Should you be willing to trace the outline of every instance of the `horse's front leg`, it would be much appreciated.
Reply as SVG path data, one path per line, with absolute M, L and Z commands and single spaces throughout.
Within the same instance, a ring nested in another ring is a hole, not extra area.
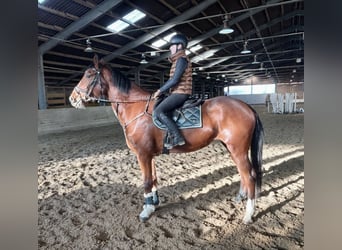
M 155 161 L 156 160 L 152 159 L 152 174 L 153 188 L 152 186 L 153 201 L 154 205 L 158 206 L 160 203 L 159 197 L 157 189 L 157 186 L 158 184 L 156 170 Z
M 150 218 L 151 214 L 155 211 L 155 206 L 159 204 L 159 199 L 156 184 L 157 186 L 156 173 L 154 163 L 154 161 L 151 156 L 147 155 L 139 155 L 138 158 L 139 165 L 141 169 L 144 183 L 144 203 L 143 210 L 140 214 L 139 216 L 140 220 L 144 222 L 145 221 Z

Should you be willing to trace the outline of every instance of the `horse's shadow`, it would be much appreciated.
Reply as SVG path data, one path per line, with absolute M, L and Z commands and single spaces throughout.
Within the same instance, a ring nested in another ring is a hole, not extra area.
M 186 199 L 180 198 L 176 201 L 168 202 L 159 206 L 156 212 L 157 215 L 171 212 L 177 208 L 184 208 L 192 206 L 199 201 L 205 206 L 209 206 L 213 200 L 213 199 L 222 200 L 230 198 L 233 203 L 236 194 L 237 194 L 240 187 L 240 182 L 236 181 L 225 185 L 219 188 L 210 190 L 206 193 L 199 194 L 195 197 L 190 197 Z M 302 163 L 304 158 L 303 156 L 300 156 L 270 167 L 264 175 L 264 183 L 272 186 L 267 190 L 262 190 L 258 197 L 265 197 L 271 192 L 275 192 L 296 183 L 304 178 L 303 175 L 283 184 L 278 184 L 278 182 L 287 178 L 292 175 L 296 175 L 304 171 L 304 167 Z M 173 193 L 176 187 L 184 192 L 188 192 L 192 190 L 192 183 L 196 181 L 196 188 L 204 187 L 208 184 L 203 176 L 199 176 L 199 177 L 179 182 L 173 185 L 166 187 L 159 188 L 159 193 Z M 255 211 L 257 212 L 253 219 L 257 220 L 264 216 L 264 215 L 279 209 L 292 200 L 297 198 L 301 194 L 301 189 L 297 194 L 275 205 L 273 205 L 261 211 Z M 211 174 L 211 181 L 216 181 L 222 179 L 222 169 L 216 170 Z M 295 165 L 296 167 L 290 170 L 286 167 Z M 235 172 L 231 170 L 227 167 L 228 172 Z M 287 153 L 283 155 L 288 155 Z

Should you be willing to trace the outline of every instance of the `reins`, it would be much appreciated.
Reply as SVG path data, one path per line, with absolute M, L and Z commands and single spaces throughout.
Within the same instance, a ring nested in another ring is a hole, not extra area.
M 102 102 L 109 103 L 133 103 L 146 101 L 150 101 L 152 96 L 152 95 L 142 98 L 134 100 L 112 100 L 94 97 L 90 96 L 90 95 L 92 92 L 97 83 L 100 82 L 101 92 L 102 94 L 103 92 L 103 91 L 101 79 L 100 74 L 101 76 L 101 69 L 97 70 L 95 67 L 96 74 L 93 80 L 87 87 L 87 89 L 83 89 L 77 86 L 76 85 L 75 89 L 78 94 L 81 92 L 81 93 L 85 93 L 85 96 L 87 101 L 98 102 L 98 103 Z
M 135 117 L 129 121 L 127 122 L 125 122 L 124 126 L 123 126 L 126 131 L 126 127 L 131 123 L 141 117 L 146 114 L 150 116 L 152 116 L 152 114 L 148 113 L 148 110 L 152 95 L 150 95 L 148 100 L 147 101 L 145 108 L 143 112 L 139 114 Z M 118 109 L 118 106 L 117 107 Z
M 98 102 L 98 103 L 102 102 L 107 103 L 116 103 L 116 114 L 118 114 L 118 112 L 119 104 L 126 103 L 130 103 L 145 102 L 146 100 L 145 110 L 124 124 L 123 125 L 124 130 L 126 130 L 126 127 L 133 122 L 146 114 L 150 116 L 152 116 L 152 114 L 148 113 L 148 110 L 151 99 L 154 99 L 151 94 L 147 97 L 140 97 L 139 99 L 131 100 L 121 100 L 118 98 L 119 100 L 112 100 L 101 98 L 94 97 L 90 96 L 94 88 L 98 82 L 100 83 L 101 91 L 103 94 L 103 90 L 101 78 L 101 69 L 97 70 L 95 67 L 96 73 L 96 74 L 93 80 L 87 87 L 87 89 L 83 89 L 77 86 L 75 88 L 76 92 L 80 92 L 85 93 L 85 97 L 87 101 Z

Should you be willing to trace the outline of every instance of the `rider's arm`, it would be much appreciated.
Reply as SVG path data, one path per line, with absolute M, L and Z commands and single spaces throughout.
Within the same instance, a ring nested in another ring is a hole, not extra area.
M 165 92 L 171 88 L 172 87 L 179 83 L 180 80 L 187 67 L 188 63 L 186 59 L 187 58 L 181 57 L 177 60 L 175 70 L 173 77 L 171 78 L 159 89 L 161 93 Z

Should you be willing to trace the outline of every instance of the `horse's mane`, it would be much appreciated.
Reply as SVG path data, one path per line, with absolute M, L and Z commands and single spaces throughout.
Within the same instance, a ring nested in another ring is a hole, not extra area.
M 127 94 L 131 88 L 132 85 L 130 80 L 123 74 L 119 71 L 111 68 L 110 65 L 100 61 L 100 67 L 101 67 L 105 68 L 111 72 L 113 79 L 113 84 L 122 92 Z

